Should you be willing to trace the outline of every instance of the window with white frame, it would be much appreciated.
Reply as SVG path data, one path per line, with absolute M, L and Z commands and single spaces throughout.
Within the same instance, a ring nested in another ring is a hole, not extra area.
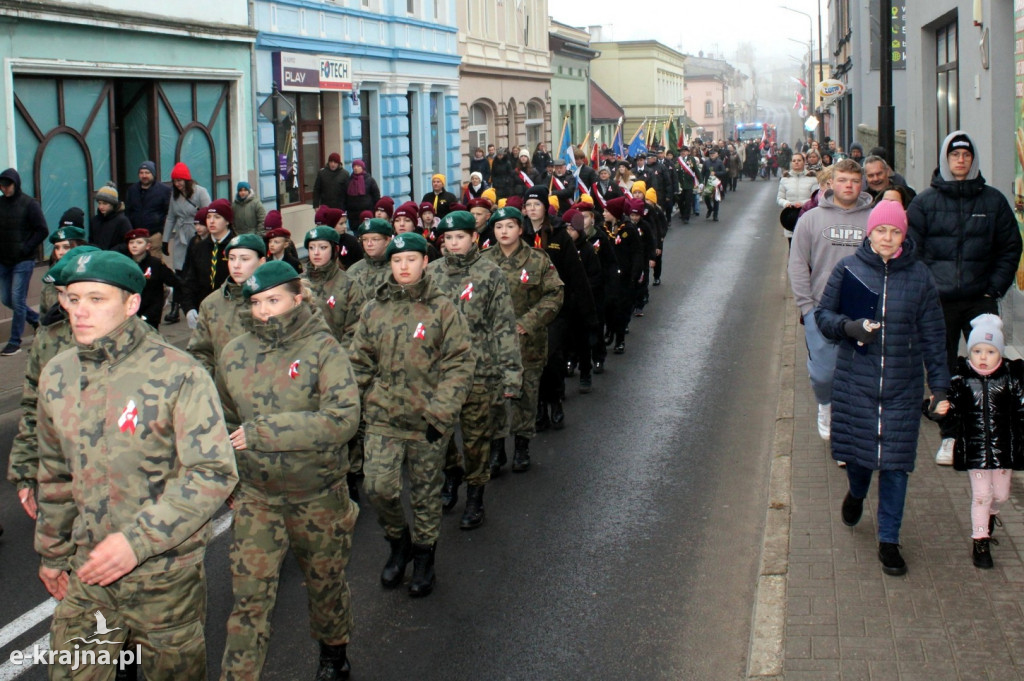
M 469 124 L 467 128 L 470 150 L 475 149 L 478 147 L 487 148 L 489 137 L 489 112 L 486 106 L 478 103 L 471 106 L 469 113 Z
M 531 101 L 527 103 L 527 116 L 525 122 L 527 137 L 527 143 L 530 149 L 535 149 L 537 144 L 542 142 L 544 118 L 544 110 L 542 105 L 536 101 Z

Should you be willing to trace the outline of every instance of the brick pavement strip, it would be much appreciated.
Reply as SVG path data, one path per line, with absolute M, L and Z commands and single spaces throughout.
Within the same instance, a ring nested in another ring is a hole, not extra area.
M 994 533 L 1000 544 L 992 548 L 996 568 L 986 572 L 973 567 L 970 554 L 969 483 L 965 475 L 932 462 L 940 439 L 936 425 L 922 421 L 916 470 L 911 477 L 900 541 L 910 570 L 905 577 L 885 577 L 877 560 L 876 526 L 877 496 L 873 484 L 861 523 L 853 529 L 842 525 L 838 510 L 847 489 L 846 475 L 830 458 L 828 444 L 818 437 L 815 424 L 816 408 L 806 375 L 806 350 L 795 312 L 785 321 L 782 365 L 764 548 L 758 586 L 747 678 L 793 681 L 943 681 L 1024 680 L 1024 559 L 1017 544 L 1024 546 L 1024 479 L 1015 476 L 1010 499 L 1000 514 L 1005 525 Z M 780 525 L 788 531 L 788 539 L 779 537 Z

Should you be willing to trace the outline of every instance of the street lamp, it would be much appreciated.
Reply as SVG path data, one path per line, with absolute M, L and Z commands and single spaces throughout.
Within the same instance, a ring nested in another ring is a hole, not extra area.
M 808 68 L 808 80 L 809 86 L 810 108 L 813 114 L 815 110 L 815 94 L 813 60 L 813 17 L 808 13 L 783 5 L 779 5 L 780 8 L 802 15 L 808 18 L 809 24 L 809 32 L 808 51 L 809 55 Z

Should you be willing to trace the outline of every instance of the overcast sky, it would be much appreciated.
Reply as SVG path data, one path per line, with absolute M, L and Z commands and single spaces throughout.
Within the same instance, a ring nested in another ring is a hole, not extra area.
M 554 20 L 573 26 L 602 25 L 611 32 L 611 40 L 642 40 L 653 39 L 684 53 L 695 54 L 702 50 L 733 60 L 738 42 L 753 42 L 759 60 L 770 55 L 805 55 L 807 50 L 788 38 L 807 43 L 809 26 L 807 17 L 779 8 L 785 5 L 812 15 L 812 27 L 816 50 L 818 0 L 789 0 L 761 2 L 757 0 L 716 0 L 695 2 L 688 0 L 666 3 L 653 2 L 631 3 L 620 0 L 549 0 L 549 13 Z M 827 39 L 828 21 L 826 0 L 821 0 L 822 27 Z

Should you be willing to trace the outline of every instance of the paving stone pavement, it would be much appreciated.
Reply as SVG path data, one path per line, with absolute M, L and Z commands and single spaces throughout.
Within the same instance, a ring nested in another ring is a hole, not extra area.
M 922 419 L 916 470 L 911 474 L 901 535 L 902 552 L 910 571 L 901 578 L 883 575 L 877 556 L 876 521 L 877 503 L 876 478 L 867 499 L 862 521 L 851 529 L 840 520 L 840 506 L 848 488 L 845 472 L 830 457 L 828 443 L 819 438 L 816 427 L 816 406 L 807 376 L 803 327 L 797 326 L 794 343 L 793 436 L 791 467 L 791 515 L 783 660 L 784 681 L 1024 681 L 1024 513 L 1024 475 L 1016 473 L 1009 500 L 1000 513 L 1004 525 L 993 533 L 1000 545 L 992 547 L 995 570 L 979 570 L 972 566 L 969 513 L 970 491 L 967 474 L 933 464 L 940 437 L 937 425 Z

